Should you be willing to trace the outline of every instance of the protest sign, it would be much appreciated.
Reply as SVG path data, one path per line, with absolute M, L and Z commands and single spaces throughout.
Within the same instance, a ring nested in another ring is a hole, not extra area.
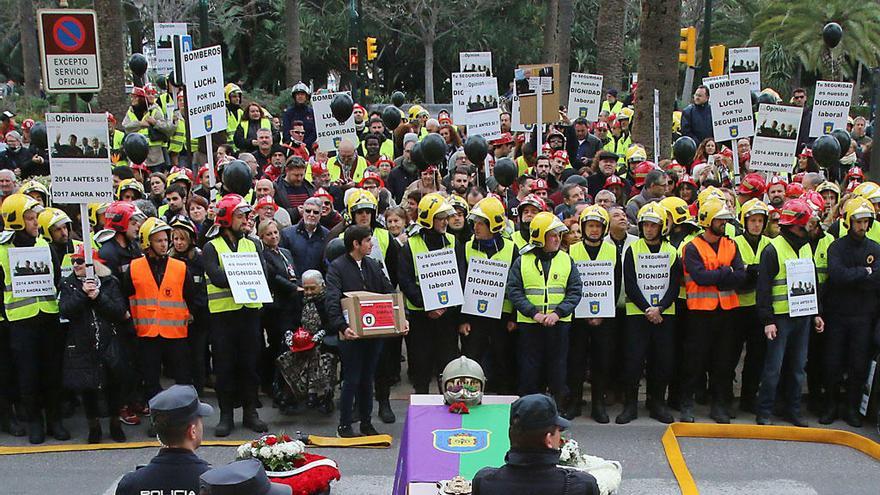
M 729 141 L 744 137 L 751 137 L 754 133 L 754 118 L 752 113 L 750 83 L 747 77 L 732 74 L 728 76 L 721 76 L 703 79 L 703 84 L 709 88 L 710 92 L 709 104 L 712 112 L 714 141 Z
M 760 47 L 745 47 L 743 48 L 729 48 L 728 52 L 729 68 L 729 74 L 748 78 L 750 86 L 750 91 L 761 92 L 760 63 Z
M 576 318 L 614 318 L 616 308 L 614 282 L 614 261 L 577 261 L 576 265 L 580 275 L 583 288 L 582 297 L 574 312 Z
M 466 84 L 470 81 L 477 80 L 486 77 L 479 73 L 468 73 L 461 72 L 457 73 L 452 73 L 451 77 L 452 85 L 452 118 L 454 122 L 461 123 L 466 123 L 468 116 L 468 96 Z
M 496 78 L 490 77 L 481 77 L 473 79 L 468 79 L 465 83 L 466 115 L 464 120 L 455 120 L 467 125 L 467 135 L 481 135 L 487 140 L 497 139 L 501 136 L 500 125 L 500 114 L 498 110 L 498 95 Z
M 584 118 L 591 122 L 597 121 L 599 117 L 600 108 L 602 101 L 602 92 L 603 76 L 590 74 L 578 73 L 572 73 L 571 77 L 567 110 L 568 118 L 573 121 L 578 118 Z
M 12 292 L 14 297 L 20 297 L 55 296 L 56 292 L 54 283 L 53 264 L 49 246 L 37 246 L 33 247 L 12 247 L 8 248 L 9 264 L 7 268 L 11 270 Z
M 637 255 L 635 270 L 637 277 L 637 285 L 644 297 L 651 306 L 658 306 L 660 301 L 669 289 L 670 281 L 670 253 L 660 252 L 658 253 L 645 253 Z
M 492 63 L 492 52 L 459 52 L 460 66 L 460 72 L 479 73 L 485 76 L 489 77 L 493 76 Z
M 813 104 L 809 137 L 817 137 L 831 133 L 835 129 L 846 129 L 847 120 L 852 99 L 853 83 L 825 81 L 817 81 Z
M 511 97 L 511 132 L 531 132 L 535 124 L 524 124 L 520 122 L 519 96 L 513 94 Z
M 521 124 L 530 124 L 538 122 L 536 118 L 538 109 L 537 100 L 537 88 L 539 84 L 542 90 L 541 117 L 540 122 L 556 122 L 559 118 L 559 64 L 542 64 L 538 65 L 524 65 L 514 70 L 514 87 L 515 93 L 519 98 L 519 107 L 520 111 L 519 120 Z
M 154 23 L 155 58 L 152 65 L 154 70 L 161 76 L 166 76 L 175 70 L 174 58 L 173 37 L 176 35 L 183 36 L 187 35 L 187 23 Z
M 425 311 L 458 306 L 463 303 L 463 293 L 454 249 L 448 248 L 416 254 L 416 269 Z
M 753 171 L 775 172 L 785 174 L 791 171 L 797 149 L 798 135 L 803 108 L 797 107 L 765 104 L 761 104 L 758 113 L 756 133 L 751 153 L 750 168 Z
M 786 273 L 786 282 L 788 293 L 789 317 L 818 315 L 817 286 L 815 274 L 815 267 L 812 259 L 791 259 L 785 261 Z
M 114 198 L 109 149 L 111 145 L 108 132 L 107 117 L 105 113 L 46 113 L 46 128 L 49 147 L 52 182 L 52 200 L 57 203 L 74 203 L 111 202 Z
M 311 100 L 314 111 L 317 135 L 317 139 L 320 149 L 325 150 L 336 150 L 340 142 L 344 139 L 350 141 L 353 145 L 357 145 L 358 141 L 353 113 L 344 123 L 341 123 L 333 117 L 330 105 L 333 99 L 338 93 L 313 94 Z M 351 96 L 351 91 L 340 92 Z
M 501 317 L 508 272 L 510 264 L 502 261 L 476 257 L 472 257 L 469 261 L 464 291 L 464 302 L 461 313 L 497 319 Z
M 186 90 L 187 115 L 191 139 L 197 139 L 215 132 L 227 130 L 227 110 L 225 100 L 222 52 L 220 45 L 183 53 L 183 68 Z
M 234 301 L 238 304 L 259 303 L 272 303 L 273 299 L 257 252 L 231 252 L 229 253 L 221 253 L 221 259 L 225 273 L 228 278 Z

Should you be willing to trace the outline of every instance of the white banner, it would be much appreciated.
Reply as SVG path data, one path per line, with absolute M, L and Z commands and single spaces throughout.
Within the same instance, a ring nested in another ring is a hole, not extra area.
M 752 113 L 750 83 L 748 78 L 737 75 L 703 78 L 703 84 L 710 88 L 710 104 L 712 115 L 714 140 L 720 142 L 733 140 L 744 137 L 751 137 L 754 133 L 754 118 Z
M 728 61 L 729 74 L 748 78 L 750 85 L 750 91 L 761 92 L 760 57 L 760 47 L 746 47 L 744 48 L 729 48 L 728 53 Z
M 458 73 L 452 73 L 451 77 L 452 85 L 452 118 L 454 122 L 461 124 L 466 124 L 468 117 L 468 97 L 467 82 L 484 78 L 486 77 L 479 73 L 468 73 L 460 72 Z
M 492 52 L 459 52 L 460 66 L 460 72 L 479 73 L 485 76 L 490 77 L 494 75 L 492 68 Z
M 232 292 L 234 301 L 238 304 L 257 303 L 271 303 L 273 300 L 258 253 L 254 252 L 233 252 L 228 253 L 221 253 L 221 259 L 225 273 L 228 279 L 230 288 Z
M 346 139 L 356 146 L 358 142 L 355 123 L 353 114 L 343 123 L 341 123 L 333 117 L 330 105 L 333 99 L 338 93 L 325 93 L 323 94 L 313 94 L 311 100 L 314 112 L 317 135 L 317 141 L 321 150 L 328 151 L 335 151 L 342 140 Z M 352 96 L 350 91 L 340 92 Z
M 493 77 L 482 77 L 467 80 L 465 84 L 466 120 L 455 120 L 467 125 L 467 135 L 482 135 L 487 141 L 500 138 L 501 134 L 500 125 L 500 117 L 497 84 L 497 79 Z
M 848 115 L 852 99 L 854 83 L 823 81 L 817 81 L 813 103 L 809 138 L 817 137 L 831 133 L 835 129 L 846 129 Z
M 594 122 L 598 120 L 602 98 L 603 75 L 599 75 L 580 73 L 572 73 L 570 82 L 567 114 L 570 120 L 573 121 L 578 118 L 585 118 L 590 122 Z
M 750 165 L 752 171 L 776 172 L 782 174 L 790 173 L 794 164 L 797 149 L 798 135 L 803 108 L 798 107 L 764 104 L 759 107 L 756 130 L 756 135 L 752 147 Z
M 34 247 L 12 247 L 8 249 L 9 263 L 7 269 L 11 269 L 12 291 L 14 297 L 55 296 L 56 292 L 54 282 L 53 265 L 49 246 L 36 246 Z
M 421 253 L 416 255 L 416 267 L 419 284 L 424 303 L 424 311 L 430 311 L 438 309 L 463 305 L 463 295 L 461 283 L 459 276 L 457 262 L 454 249 L 449 248 Z
M 583 286 L 582 291 L 582 297 L 575 309 L 574 316 L 578 318 L 614 318 L 616 309 L 614 279 L 614 261 L 577 261 L 576 265 L 580 275 Z
M 152 65 L 155 71 L 160 75 L 165 76 L 174 71 L 174 60 L 173 35 L 187 36 L 187 23 L 154 23 L 155 59 Z
M 670 283 L 670 257 L 669 253 L 661 252 L 659 253 L 647 253 L 639 254 L 635 260 L 635 270 L 637 278 L 637 285 L 643 296 L 650 306 L 659 306 L 661 300 L 668 290 Z
M 191 138 L 196 139 L 218 131 L 227 131 L 227 111 L 225 102 L 222 49 L 219 45 L 183 53 L 183 67 L 186 90 L 187 113 Z
M 789 317 L 818 315 L 817 286 L 815 274 L 815 267 L 812 259 L 791 259 L 785 261 L 786 271 L 786 281 L 788 293 Z
M 464 291 L 464 301 L 461 312 L 467 314 L 496 319 L 501 318 L 508 272 L 510 264 L 502 261 L 476 257 L 472 257 L 469 261 Z
M 110 140 L 106 113 L 46 113 L 46 127 L 49 146 L 52 181 L 51 193 L 53 202 L 65 203 L 113 202 L 114 196 L 109 149 L 113 146 Z

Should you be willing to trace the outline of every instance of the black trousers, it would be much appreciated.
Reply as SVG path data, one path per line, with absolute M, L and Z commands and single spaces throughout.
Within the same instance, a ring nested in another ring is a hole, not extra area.
M 382 339 L 383 344 L 375 375 L 375 391 L 376 399 L 380 401 L 388 400 L 390 396 L 390 388 L 400 379 L 401 365 L 400 361 L 402 350 L 402 345 L 403 337 L 390 337 Z
M 666 389 L 672 376 L 675 357 L 674 352 L 675 341 L 674 336 L 674 331 L 676 319 L 675 315 L 663 315 L 663 320 L 659 325 L 651 324 L 644 315 L 626 316 L 623 383 L 626 391 L 638 390 L 641 377 L 647 360 L 647 388 L 649 399 L 659 401 L 665 400 Z
M 37 399 L 47 408 L 55 407 L 60 395 L 62 376 L 61 371 L 65 340 L 61 332 L 58 314 L 40 313 L 34 317 L 9 323 L 10 333 L 10 344 L 13 356 L 19 392 L 24 399 L 25 396 Z
M 265 330 L 265 341 L 269 346 L 264 345 L 261 337 L 261 345 L 259 365 L 260 382 L 265 392 L 272 393 L 279 378 L 276 369 L 275 359 L 285 351 L 284 334 L 289 330 L 294 330 L 292 318 L 286 310 L 263 308 L 261 321 Z
M 689 311 L 687 319 L 686 334 L 684 343 L 685 369 L 682 385 L 683 402 L 692 405 L 696 390 L 703 382 L 704 370 L 709 369 L 710 387 L 714 403 L 719 404 L 728 404 L 732 396 L 732 385 L 739 354 L 736 347 L 737 334 L 734 330 L 734 312 L 717 309 L 713 311 Z
M 828 314 L 825 331 L 824 366 L 824 376 L 825 392 L 833 399 L 837 397 L 842 383 L 845 390 L 845 407 L 858 410 L 862 396 L 862 390 L 868 375 L 871 358 L 870 352 L 873 327 L 869 316 L 849 316 L 837 314 Z
M 0 398 L 10 402 L 16 402 L 18 398 L 18 389 L 13 358 L 13 352 L 11 348 L 9 322 L 5 320 L 0 323 Z
M 756 306 L 738 307 L 734 312 L 734 329 L 737 335 L 737 340 L 735 344 L 735 353 L 738 357 L 745 344 L 745 354 L 741 378 L 741 388 L 740 399 L 755 402 L 757 394 L 766 353 L 767 341 L 763 327 L 758 317 Z
M 138 355 L 139 369 L 144 383 L 144 401 L 147 402 L 162 390 L 160 379 L 162 375 L 162 363 L 166 364 L 166 374 L 171 376 L 177 384 L 191 384 L 189 365 L 190 361 L 188 344 L 185 338 L 171 339 L 160 337 L 138 337 Z
M 216 378 L 215 388 L 219 394 L 223 394 L 226 398 L 239 397 L 244 405 L 256 400 L 260 379 L 257 369 L 257 365 L 263 343 L 258 309 L 243 308 L 238 310 L 211 314 L 211 339 L 213 351 L 213 361 Z
M 544 392 L 543 384 L 547 384 L 551 394 L 559 400 L 568 393 L 566 382 L 567 360 L 569 345 L 570 322 L 559 321 L 554 327 L 548 327 L 535 323 L 518 323 L 517 355 L 519 368 L 519 379 L 518 383 L 519 395 L 525 395 Z
M 188 330 L 187 343 L 189 350 L 190 365 L 189 366 L 191 380 L 199 395 L 202 395 L 206 381 L 207 369 L 207 360 L 209 329 L 209 324 L 207 320 L 207 315 L 200 315 L 190 324 Z
M 574 320 L 569 336 L 569 350 L 567 358 L 567 385 L 569 389 L 569 398 L 573 401 L 580 401 L 583 395 L 584 381 L 589 361 L 589 366 L 591 378 L 591 399 L 593 403 L 604 401 L 613 373 L 613 364 L 615 360 L 615 352 L 617 325 L 615 319 L 602 319 L 598 326 L 590 326 L 586 320 Z
M 675 351 L 675 356 L 684 356 L 684 345 L 687 333 L 686 329 L 688 312 L 686 304 L 686 299 L 677 298 L 675 303 L 676 313 L 676 321 L 674 327 Z M 685 371 L 685 364 L 683 359 L 676 359 L 674 363 L 673 374 L 669 384 L 669 389 L 668 393 L 670 401 L 676 401 L 680 403 L 682 399 L 682 392 L 681 388 L 684 381 Z
M 411 370 L 410 374 L 415 393 L 420 394 L 427 394 L 431 380 L 436 379 L 449 362 L 460 355 L 458 347 L 458 333 L 452 317 L 448 311 L 438 319 L 429 319 L 425 311 L 411 311 L 409 315 L 410 330 L 408 343 L 408 364 Z
M 355 399 L 357 399 L 360 420 L 362 424 L 370 422 L 373 406 L 373 388 L 374 376 L 382 351 L 383 339 L 374 338 L 349 341 L 339 340 L 339 346 L 343 371 L 340 404 L 340 425 L 350 425 L 352 421 L 352 410 Z
M 487 378 L 487 390 L 500 394 L 514 394 L 516 390 L 515 386 L 516 380 L 515 371 L 516 333 L 507 331 L 507 325 L 509 315 L 503 314 L 501 319 L 484 318 L 475 316 L 468 318 L 471 328 L 470 335 L 461 337 L 463 355 L 475 360 L 482 366 Z

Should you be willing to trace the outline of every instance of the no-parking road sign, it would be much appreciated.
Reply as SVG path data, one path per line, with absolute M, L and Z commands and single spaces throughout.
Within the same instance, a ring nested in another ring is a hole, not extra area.
M 90 93 L 99 91 L 101 87 L 99 45 L 97 36 L 96 15 L 93 10 L 41 9 L 38 13 L 39 40 L 42 57 L 42 69 L 44 88 L 48 93 Z

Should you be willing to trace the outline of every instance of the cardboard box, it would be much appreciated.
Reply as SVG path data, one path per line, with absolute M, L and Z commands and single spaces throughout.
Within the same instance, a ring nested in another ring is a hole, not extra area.
M 401 293 L 380 294 L 364 291 L 345 292 L 346 297 L 341 301 L 344 317 L 351 328 L 362 338 L 371 338 L 388 337 L 400 335 L 406 323 L 404 299 Z

